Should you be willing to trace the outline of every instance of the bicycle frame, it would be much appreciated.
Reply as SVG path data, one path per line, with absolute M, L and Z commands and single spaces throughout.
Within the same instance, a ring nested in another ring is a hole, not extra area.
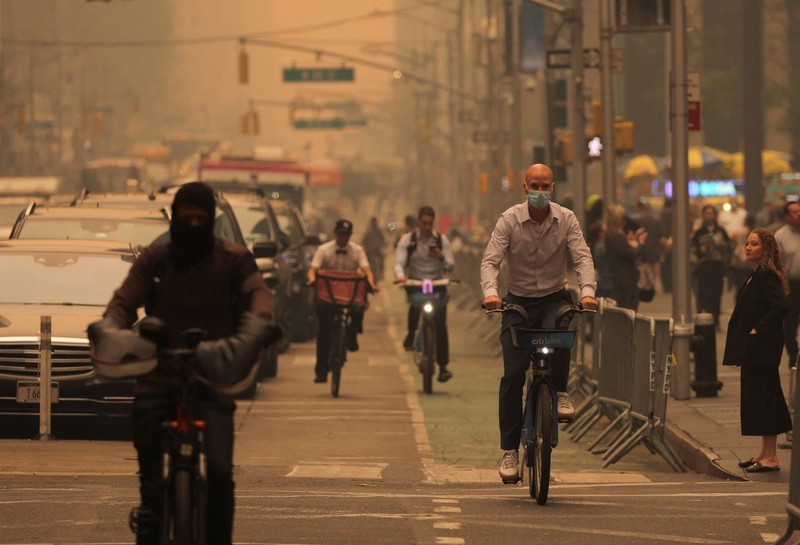
M 181 375 L 181 387 L 180 402 L 176 408 L 175 419 L 161 423 L 165 433 L 162 454 L 162 490 L 163 498 L 160 542 L 165 545 L 206 544 L 207 498 L 207 470 L 204 437 L 207 422 L 194 417 L 194 400 L 195 384 L 190 375 L 189 362 L 194 355 L 194 348 L 182 348 L 163 351 L 178 362 Z
M 350 307 L 345 305 L 337 305 L 333 323 L 330 350 L 328 357 L 328 364 L 331 375 L 331 392 L 333 397 L 338 397 L 340 384 L 341 373 L 341 369 L 344 363 L 346 354 L 346 339 L 347 329 L 350 319 Z
M 446 305 L 449 299 L 447 292 L 442 289 L 451 283 L 458 282 L 447 278 L 428 280 L 407 279 L 399 284 L 406 288 L 408 293 L 408 303 L 421 311 L 413 341 L 414 353 L 414 360 L 423 376 L 423 390 L 430 395 L 433 389 L 433 378 L 437 355 L 434 316 L 436 310 Z

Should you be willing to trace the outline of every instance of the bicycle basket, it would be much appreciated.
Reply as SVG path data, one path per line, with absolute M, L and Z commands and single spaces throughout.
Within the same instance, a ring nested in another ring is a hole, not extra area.
M 316 291 L 316 301 L 325 303 L 350 306 L 365 306 L 367 301 L 367 290 L 368 286 L 366 276 L 359 272 L 331 270 L 321 270 L 317 272 Z

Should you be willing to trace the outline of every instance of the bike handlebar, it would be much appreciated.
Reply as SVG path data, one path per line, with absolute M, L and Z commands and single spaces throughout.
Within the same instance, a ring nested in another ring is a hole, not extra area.
M 446 286 L 450 284 L 459 284 L 461 280 L 448 278 L 430 279 L 412 279 L 408 278 L 401 281 L 396 279 L 393 284 L 403 287 L 420 287 L 429 283 L 431 286 L 436 287 Z
M 584 309 L 579 303 L 570 305 L 566 304 L 559 309 L 556 315 L 555 323 L 558 329 L 565 329 L 560 325 L 564 324 L 565 317 L 571 319 L 575 313 L 595 313 L 596 311 L 592 309 Z M 487 309 L 482 303 L 481 308 L 486 309 L 486 314 L 497 313 L 503 314 L 509 312 L 513 312 L 519 315 L 523 319 L 525 324 L 530 320 L 527 311 L 522 306 L 506 302 L 503 302 L 499 309 Z

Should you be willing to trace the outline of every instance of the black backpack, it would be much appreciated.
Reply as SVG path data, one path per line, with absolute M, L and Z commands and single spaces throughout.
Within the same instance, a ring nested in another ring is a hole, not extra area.
M 406 268 L 408 268 L 412 254 L 416 251 L 418 243 L 417 238 L 417 231 L 415 230 L 411 232 L 411 239 L 407 251 Z M 442 236 L 437 231 L 434 235 L 434 241 L 439 250 L 442 250 Z

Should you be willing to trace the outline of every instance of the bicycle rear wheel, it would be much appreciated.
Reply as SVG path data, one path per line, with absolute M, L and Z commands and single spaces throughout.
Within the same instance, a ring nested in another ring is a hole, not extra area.
M 186 469 L 178 469 L 173 476 L 173 507 L 171 525 L 172 523 L 172 544 L 177 545 L 190 545 L 194 542 L 193 538 L 192 495 L 192 475 L 190 471 Z
M 425 393 L 432 394 L 433 379 L 435 364 L 435 353 L 436 349 L 435 342 L 435 333 L 432 321 L 426 320 L 423 329 L 423 353 L 422 357 L 423 387 Z
M 547 500 L 550 478 L 553 414 L 553 401 L 549 385 L 542 383 L 537 386 L 534 413 L 535 438 L 532 469 L 530 473 L 529 488 L 531 496 L 535 498 L 539 505 L 544 505 Z

